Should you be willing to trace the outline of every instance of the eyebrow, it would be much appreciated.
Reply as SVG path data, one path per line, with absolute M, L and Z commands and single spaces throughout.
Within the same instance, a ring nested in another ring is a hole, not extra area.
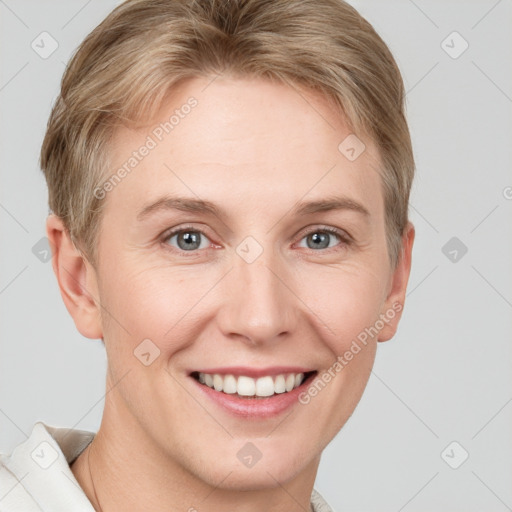
M 361 214 L 365 217 L 370 217 L 370 213 L 367 208 L 357 201 L 345 196 L 339 197 L 332 197 L 321 200 L 299 203 L 292 209 L 292 213 L 298 215 L 307 215 L 324 211 L 341 210 L 347 210 L 356 212 Z
M 148 217 L 158 212 L 168 210 L 175 210 L 193 213 L 204 213 L 218 216 L 222 216 L 222 211 L 212 203 L 208 201 L 184 197 L 179 197 L 163 196 L 152 203 L 145 206 L 137 215 L 137 220 L 142 221 Z
M 176 210 L 191 213 L 207 214 L 216 216 L 220 218 L 227 217 L 226 211 L 209 201 L 185 197 L 173 196 L 164 196 L 145 206 L 137 215 L 137 220 L 142 221 L 158 212 L 172 210 Z M 349 210 L 356 212 L 367 218 L 370 217 L 370 212 L 365 206 L 351 198 L 344 196 L 333 196 L 320 200 L 297 203 L 288 214 L 302 216 L 309 215 L 320 212 Z

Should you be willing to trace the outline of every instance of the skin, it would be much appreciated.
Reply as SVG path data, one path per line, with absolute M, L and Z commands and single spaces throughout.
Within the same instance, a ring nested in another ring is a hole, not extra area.
M 46 232 L 54 247 L 53 265 L 65 305 L 83 336 L 104 340 L 108 359 L 107 392 L 102 423 L 94 440 L 71 468 L 96 510 L 224 511 L 234 507 L 240 511 L 307 511 L 322 451 L 352 414 L 363 393 L 373 365 L 377 343 L 393 338 L 401 315 L 399 311 L 308 405 L 299 404 L 275 418 L 252 420 L 234 417 L 200 394 L 188 374 L 191 369 L 241 365 L 257 367 L 298 364 L 324 373 L 361 333 L 396 304 L 404 304 L 415 231 L 410 222 L 403 236 L 403 255 L 395 269 L 390 266 L 386 245 L 384 208 L 377 153 L 371 140 L 363 137 L 367 149 L 352 163 L 337 148 L 350 131 L 324 95 L 262 80 L 202 77 L 182 83 L 159 111 L 157 122 L 164 121 L 192 95 L 199 103 L 105 198 L 105 210 L 98 241 L 98 262 L 94 268 L 72 244 L 60 218 L 49 215 Z M 166 193 L 211 201 L 225 210 L 225 217 L 173 210 L 161 211 L 139 223 L 137 216 L 144 206 Z M 296 202 L 324 199 L 335 194 L 348 196 L 368 209 L 369 217 L 351 210 L 334 210 L 299 216 L 290 213 Z M 119 168 L 151 132 L 147 126 L 139 129 L 119 128 L 112 145 L 111 170 Z M 164 241 L 166 230 L 183 227 L 204 232 L 199 249 L 181 250 L 176 236 Z M 348 245 L 335 235 L 327 235 L 327 248 L 316 248 L 305 228 L 321 234 L 324 226 L 335 227 L 353 239 Z M 161 354 L 147 367 L 132 354 L 143 339 L 151 339 Z M 237 246 L 249 235 L 264 249 L 250 265 L 236 253 Z M 260 450 L 263 458 L 251 468 L 244 467 L 236 455 L 248 440 Z M 88 455 L 94 487 L 89 476 Z

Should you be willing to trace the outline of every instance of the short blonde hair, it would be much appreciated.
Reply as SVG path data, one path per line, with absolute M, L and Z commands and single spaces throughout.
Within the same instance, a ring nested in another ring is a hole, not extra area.
M 324 94 L 336 103 L 354 134 L 367 134 L 377 147 L 382 165 L 379 171 L 382 178 L 388 253 L 392 267 L 399 261 L 402 239 L 408 219 L 409 194 L 414 174 L 414 161 L 410 137 L 405 115 L 405 95 L 403 81 L 397 65 L 387 46 L 373 28 L 353 7 L 341 0 L 127 0 L 116 8 L 84 40 L 70 61 L 62 79 L 61 90 L 51 113 L 41 151 L 40 163 L 48 184 L 50 210 L 62 219 L 73 241 L 93 265 L 96 261 L 96 245 L 103 203 L 93 192 L 104 181 L 107 170 L 109 142 L 116 128 L 125 122 L 137 122 L 154 112 L 178 82 L 188 78 L 226 73 L 247 77 L 264 78 L 311 88 Z

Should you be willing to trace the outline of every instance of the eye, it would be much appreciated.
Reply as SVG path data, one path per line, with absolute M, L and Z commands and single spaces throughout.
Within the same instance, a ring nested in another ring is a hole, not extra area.
M 172 246 L 183 251 L 189 252 L 207 248 L 210 246 L 211 242 L 202 231 L 194 228 L 182 227 L 183 228 L 173 230 L 165 235 L 162 242 Z
M 330 249 L 338 245 L 345 246 L 350 244 L 350 239 L 344 232 L 335 228 L 325 227 L 320 228 L 316 227 L 309 231 L 305 235 L 301 240 L 306 240 L 306 247 L 313 250 L 322 249 Z M 335 242 L 337 238 L 338 243 Z

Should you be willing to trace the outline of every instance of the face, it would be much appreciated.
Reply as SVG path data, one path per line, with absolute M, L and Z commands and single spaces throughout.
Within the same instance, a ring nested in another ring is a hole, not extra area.
M 386 245 L 384 207 L 376 151 L 370 139 L 362 139 L 367 149 L 353 161 L 337 148 L 350 132 L 324 96 L 264 81 L 208 77 L 184 82 L 161 109 L 154 125 L 138 129 L 119 128 L 112 145 L 111 172 L 126 167 L 119 180 L 103 187 L 105 206 L 98 243 L 98 265 L 94 275 L 101 304 L 100 327 L 107 351 L 110 383 L 116 387 L 106 401 L 104 414 L 143 437 L 144 449 L 215 486 L 223 479 L 222 487 L 249 490 L 287 481 L 317 464 L 321 452 L 351 416 L 365 388 L 374 360 L 377 342 L 393 335 L 400 312 L 392 305 L 404 292 L 403 273 L 390 267 Z

